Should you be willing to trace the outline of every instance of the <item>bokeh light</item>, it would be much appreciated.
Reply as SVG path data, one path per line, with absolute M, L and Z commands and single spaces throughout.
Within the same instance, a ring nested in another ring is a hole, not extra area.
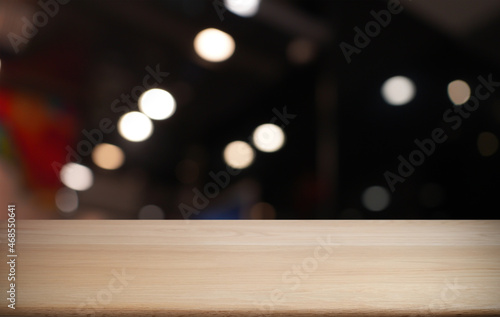
M 87 167 L 79 164 L 70 162 L 64 165 L 61 169 L 60 174 L 60 178 L 63 184 L 70 188 L 74 190 L 80 191 L 84 191 L 90 188 L 93 184 L 93 174 L 91 170 Z
M 121 117 L 118 123 L 118 129 L 121 136 L 130 141 L 134 142 L 138 142 L 143 141 L 150 137 L 153 131 L 153 125 L 151 121 L 147 116 L 140 112 L 134 111 L 125 114 Z
M 311 61 L 315 57 L 317 47 L 313 42 L 307 39 L 301 38 L 297 38 L 289 43 L 286 50 L 287 57 L 289 61 L 295 64 L 305 64 Z
M 162 89 L 155 88 L 147 91 L 143 93 L 140 97 L 138 101 L 140 111 L 147 115 L 150 118 L 156 120 L 163 120 L 168 118 L 173 115 L 176 109 L 176 102 L 173 96 L 168 92 Z
M 412 80 L 406 77 L 402 76 L 396 76 L 388 79 L 383 83 L 381 91 L 383 97 L 386 102 L 391 105 L 398 106 L 406 104 L 411 101 L 414 97 L 416 92 L 416 87 Z
M 451 82 L 450 82 L 447 89 L 448 91 L 448 95 L 453 104 L 458 105 L 460 105 L 466 103 L 469 99 L 471 95 L 471 91 L 470 87 L 465 81 L 461 80 L 455 80 Z
M 285 140 L 285 135 L 282 129 L 278 126 L 274 124 L 264 124 L 259 126 L 255 129 L 252 137 L 252 141 L 256 148 L 261 151 L 266 152 L 274 152 L 282 148 L 284 144 Z
M 231 12 L 237 15 L 244 17 L 249 17 L 253 16 L 258 12 L 260 4 L 260 0 L 224 0 L 224 6 Z
M 228 166 L 237 169 L 242 169 L 247 167 L 251 165 L 254 159 L 255 155 L 254 151 L 251 146 L 247 143 L 243 141 L 233 141 L 226 146 L 223 153 L 224 160 Z
M 140 219 L 164 219 L 164 211 L 159 207 L 155 205 L 146 205 L 139 210 L 138 217 Z
M 368 188 L 363 192 L 362 197 L 362 203 L 367 210 L 374 211 L 379 211 L 383 210 L 387 208 L 390 202 L 390 195 L 387 189 L 380 186 L 373 186 Z
M 491 156 L 497 152 L 498 150 L 499 143 L 498 139 L 495 134 L 494 134 L 490 132 L 482 132 L 478 137 L 477 144 L 479 152 L 481 155 L 486 157 Z
M 275 219 L 276 217 L 276 211 L 274 207 L 270 204 L 265 202 L 259 202 L 252 206 L 250 210 L 250 219 Z
M 197 54 L 202 58 L 208 61 L 213 62 L 220 62 L 226 60 L 231 57 L 234 52 L 235 48 L 235 43 L 233 38 L 228 34 L 224 32 L 214 28 L 210 28 L 204 30 L 197 34 L 194 40 L 194 47 Z
M 75 211 L 78 207 L 78 202 L 79 204 L 77 192 L 71 189 L 67 188 L 61 188 L 56 192 L 55 199 L 55 203 L 58 209 L 63 212 L 68 213 Z
M 92 159 L 96 165 L 104 169 L 113 170 L 118 168 L 122 166 L 124 162 L 125 155 L 121 149 L 117 146 L 111 144 L 105 143 L 101 143 L 94 148 L 92 152 Z

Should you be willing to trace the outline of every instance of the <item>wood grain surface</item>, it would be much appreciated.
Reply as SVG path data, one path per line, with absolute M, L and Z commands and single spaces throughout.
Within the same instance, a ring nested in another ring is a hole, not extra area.
M 500 316 L 500 221 L 377 221 L 289 220 L 264 221 L 204 220 L 196 221 L 168 220 L 164 221 L 18 220 L 16 224 L 16 310 L 10 309 L 5 295 L 8 288 L 7 221 L 0 222 L 2 264 L 0 274 L 3 297 L 0 312 L 0 316 Z

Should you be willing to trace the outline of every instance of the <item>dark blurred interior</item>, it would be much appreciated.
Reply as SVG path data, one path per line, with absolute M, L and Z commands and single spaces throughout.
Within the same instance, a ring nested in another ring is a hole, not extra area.
M 500 0 L 339 1 L 319 0 L 284 1 L 276 0 L 208 0 L 94 1 L 64 0 L 0 1 L 0 204 L 16 203 L 18 218 L 113 219 L 452 219 L 498 218 L 500 186 L 500 95 L 496 90 L 500 85 Z M 138 107 L 140 96 L 151 87 L 169 92 L 176 102 L 173 112 L 167 119 L 154 119 Z M 234 51 L 222 61 L 210 61 L 195 48 L 195 39 L 201 31 L 212 28 L 225 32 L 201 42 L 216 54 L 225 48 L 226 33 L 234 42 Z M 152 126 L 152 134 L 141 141 L 128 141 L 120 132 L 121 117 L 130 111 L 140 116 L 131 121 Z M 276 141 L 278 150 L 261 151 L 254 130 L 262 124 L 275 124 L 263 133 L 264 147 Z

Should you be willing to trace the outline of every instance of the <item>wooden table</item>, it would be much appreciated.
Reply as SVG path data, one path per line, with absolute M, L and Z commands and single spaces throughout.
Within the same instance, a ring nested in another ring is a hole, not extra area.
M 7 221 L 0 222 L 2 261 L 0 276 L 3 297 L 0 312 L 0 316 L 500 316 L 500 221 L 332 221 L 328 220 L 226 221 L 211 220 L 195 221 L 171 220 L 162 221 L 20 220 L 16 224 L 16 310 L 7 308 L 9 259 L 6 239 Z

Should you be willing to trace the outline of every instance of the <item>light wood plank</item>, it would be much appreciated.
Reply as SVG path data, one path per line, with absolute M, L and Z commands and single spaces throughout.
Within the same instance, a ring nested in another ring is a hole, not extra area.
M 164 221 L 19 220 L 17 224 L 16 311 L 8 309 L 5 298 L 0 309 L 1 316 L 203 316 L 496 316 L 500 316 L 500 221 L 339 221 L 331 220 L 221 221 L 217 220 L 193 221 L 172 220 Z M 7 259 L 6 222 L 0 222 L 2 256 Z M 7 289 L 8 265 L 0 266 L 3 295 Z

